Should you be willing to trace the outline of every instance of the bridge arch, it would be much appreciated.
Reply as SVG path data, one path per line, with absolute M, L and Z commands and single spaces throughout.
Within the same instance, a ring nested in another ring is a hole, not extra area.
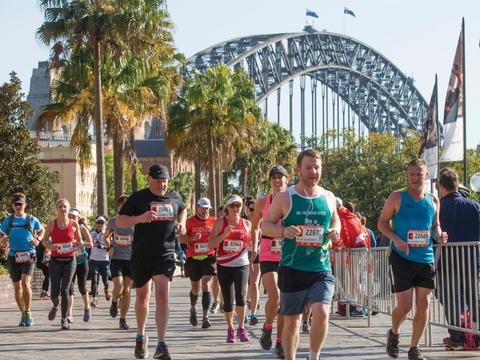
M 312 86 L 312 95 L 316 90 L 318 81 L 324 96 L 325 91 L 334 93 L 347 105 L 370 132 L 388 132 L 400 136 L 405 136 L 407 130 L 421 131 L 426 114 L 428 104 L 415 86 L 413 78 L 406 75 L 382 54 L 371 47 L 353 38 L 344 35 L 322 31 L 308 31 L 296 33 L 286 33 L 241 37 L 222 42 L 197 53 L 187 60 L 184 76 L 193 76 L 194 69 L 201 72 L 217 64 L 225 64 L 233 68 L 242 68 L 249 73 L 255 83 L 257 103 L 260 104 L 271 95 L 277 91 L 280 99 L 279 89 L 286 84 L 293 86 L 293 79 L 300 78 L 302 97 L 305 90 L 305 78 L 309 76 Z M 305 135 L 305 108 L 301 116 L 302 135 Z M 292 130 L 292 118 L 290 118 L 290 130 Z

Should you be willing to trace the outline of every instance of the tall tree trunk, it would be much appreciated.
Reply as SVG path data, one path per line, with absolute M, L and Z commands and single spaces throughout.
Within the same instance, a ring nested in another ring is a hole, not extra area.
M 136 192 L 138 187 L 137 176 L 137 170 L 136 165 L 138 164 L 133 164 L 131 179 L 131 188 L 132 192 Z M 132 156 L 135 156 L 135 138 L 134 134 L 135 132 L 135 128 L 133 127 L 130 131 L 130 145 L 132 153 Z
M 220 163 L 219 162 L 217 169 L 217 179 L 216 183 L 217 187 L 217 199 L 220 206 L 223 201 L 223 186 L 222 175 L 222 171 Z
M 201 196 L 201 169 L 200 162 L 197 158 L 194 165 L 195 167 L 194 175 L 195 179 L 195 200 L 194 198 L 195 204 Z
M 94 38 L 94 74 L 95 96 L 95 124 L 96 146 L 97 179 L 97 215 L 107 216 L 106 174 L 105 171 L 105 163 L 104 154 L 105 156 L 103 137 L 103 125 L 101 83 L 100 50 L 100 42 L 98 38 Z
M 113 161 L 114 181 L 114 185 L 115 203 L 118 198 L 124 193 L 124 175 L 123 177 L 124 171 L 124 143 L 123 139 L 118 139 L 114 136 L 113 143 Z
M 209 176 L 208 178 L 209 182 L 209 197 L 212 204 L 213 212 L 215 215 L 217 212 L 217 206 L 215 178 L 215 169 L 214 148 L 214 144 L 211 132 L 211 130 L 207 130 L 207 143 L 208 141 L 207 148 L 208 154 Z
M 240 182 L 241 190 L 243 196 L 247 196 L 248 194 L 247 178 L 248 174 L 248 169 L 246 164 L 243 164 L 241 168 L 240 178 Z

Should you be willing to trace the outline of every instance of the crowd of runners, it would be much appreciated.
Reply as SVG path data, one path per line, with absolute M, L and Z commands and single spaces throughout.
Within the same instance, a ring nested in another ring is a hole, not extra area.
M 90 321 L 93 307 L 97 307 L 100 282 L 103 286 L 105 299 L 110 302 L 109 316 L 119 319 L 119 329 L 128 330 L 130 325 L 126 321 L 133 286 L 136 293 L 135 303 L 136 333 L 134 356 L 141 359 L 148 357 L 149 337 L 145 330 L 152 290 L 155 301 L 155 318 L 157 342 L 153 359 L 172 359 L 166 342 L 168 323 L 169 291 L 176 265 L 176 242 L 180 243 L 186 253 L 185 274 L 191 280 L 189 323 L 204 329 L 211 328 L 210 314 L 220 311 L 225 315 L 226 343 L 251 341 L 245 327 L 258 325 L 259 289 L 261 284 L 266 293 L 264 308 L 265 320 L 261 325 L 260 348 L 267 350 L 273 348 L 277 359 L 296 359 L 300 331 L 309 332 L 310 347 L 308 360 L 317 360 L 327 336 L 330 310 L 335 287 L 335 278 L 332 273 L 330 251 L 341 242 L 345 226 L 339 214 L 343 205 L 333 193 L 319 186 L 322 170 L 320 153 L 310 149 L 299 153 L 296 165 L 297 184 L 288 187 L 289 175 L 281 165 L 273 166 L 268 174 L 271 192 L 258 200 L 243 199 L 238 195 L 230 195 L 216 215 L 211 213 L 212 206 L 208 197 L 197 200 L 194 216 L 187 218 L 187 210 L 179 193 L 168 188 L 169 172 L 164 165 L 154 165 L 148 170 L 148 188 L 117 199 L 117 215 L 108 220 L 101 216 L 96 219 L 94 229 L 89 231 L 78 210 L 71 208 L 68 199 L 59 199 L 56 204 L 56 217 L 43 226 L 36 217 L 25 212 L 27 200 L 23 193 L 13 194 L 11 203 L 14 213 L 3 220 L 0 229 L 3 247 L 8 244 L 8 266 L 21 316 L 19 326 L 33 326 L 31 279 L 36 264 L 46 274 L 41 297 L 50 297 L 52 305 L 47 318 L 52 321 L 59 317 L 61 329 L 69 329 L 73 321 L 73 301 L 76 286 L 81 295 L 84 312 L 83 321 Z M 418 344 L 427 322 L 430 293 L 434 287 L 433 254 L 433 239 L 444 245 L 449 235 L 441 230 L 439 216 L 439 199 L 423 190 L 428 168 L 422 160 L 414 160 L 407 167 L 407 188 L 393 192 L 386 201 L 379 222 L 379 230 L 392 242 L 390 259 L 397 304 L 392 316 L 392 326 L 387 335 L 387 353 L 392 359 L 399 356 L 399 329 L 412 305 L 413 291 L 417 297 L 409 359 L 424 359 Z M 198 304 L 201 296 L 201 314 Z

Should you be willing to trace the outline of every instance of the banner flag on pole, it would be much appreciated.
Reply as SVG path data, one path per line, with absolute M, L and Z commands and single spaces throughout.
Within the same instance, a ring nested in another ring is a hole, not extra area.
M 353 11 L 349 9 L 346 7 L 344 7 L 344 14 L 351 15 L 351 16 L 356 17 Z
M 423 127 L 423 133 L 420 140 L 420 144 L 419 157 L 427 162 L 428 170 L 428 179 L 435 179 L 437 175 L 438 165 L 438 148 L 439 144 L 438 133 L 438 127 L 437 98 L 437 78 L 436 78 L 430 102 L 427 111 L 427 115 Z
M 463 103 L 464 99 L 463 88 L 464 75 L 463 62 L 464 51 L 463 46 L 463 30 L 459 39 L 453 64 L 449 83 L 446 96 L 444 111 L 443 140 L 444 138 L 443 151 L 439 162 L 460 161 L 464 160 L 464 122 Z
M 315 18 L 319 18 L 318 14 L 315 12 L 311 10 L 307 9 L 306 10 L 306 16 L 314 17 Z

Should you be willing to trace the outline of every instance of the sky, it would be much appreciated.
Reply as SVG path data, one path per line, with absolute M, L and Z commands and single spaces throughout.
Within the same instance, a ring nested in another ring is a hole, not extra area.
M 480 59 L 480 0 L 458 0 L 454 2 L 443 0 L 286 0 L 169 0 L 168 6 L 175 29 L 175 46 L 188 57 L 214 44 L 237 37 L 260 34 L 295 32 L 302 30 L 306 22 L 305 12 L 307 8 L 316 12 L 320 17 L 314 21 L 314 28 L 348 35 L 377 50 L 397 66 L 407 75 L 415 78 L 415 85 L 428 102 L 430 98 L 436 72 L 439 80 L 439 113 L 443 113 L 443 103 L 463 17 L 466 24 L 466 80 L 467 144 L 470 149 L 480 143 Z M 2 55 L 0 62 L 0 83 L 8 81 L 10 71 L 15 71 L 23 82 L 23 91 L 28 94 L 30 75 L 39 62 L 48 59 L 49 49 L 36 40 L 35 33 L 44 19 L 37 0 L 26 0 L 16 1 L 0 0 L 0 47 Z M 343 14 L 344 5 L 356 14 L 355 18 Z

